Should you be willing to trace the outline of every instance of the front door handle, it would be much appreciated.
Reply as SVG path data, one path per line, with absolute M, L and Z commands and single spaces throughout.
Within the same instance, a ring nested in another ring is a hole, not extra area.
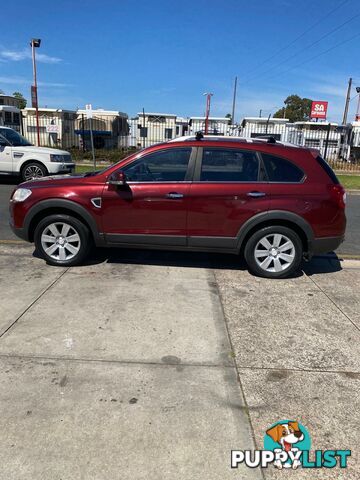
M 169 192 L 171 193 L 166 194 L 166 198 L 173 199 L 180 199 L 184 197 L 185 196 L 181 193 L 173 192 Z
M 252 191 L 247 193 L 247 196 L 254 198 L 258 198 L 266 196 L 266 193 L 264 192 L 254 191 Z

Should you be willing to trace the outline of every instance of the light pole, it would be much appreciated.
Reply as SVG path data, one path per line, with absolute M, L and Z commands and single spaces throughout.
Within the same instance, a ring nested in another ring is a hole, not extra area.
M 35 107 L 36 113 L 36 118 L 37 140 L 37 145 L 40 146 L 40 142 L 39 119 L 38 105 L 37 84 L 37 76 L 36 67 L 35 52 L 35 48 L 39 48 L 41 43 L 41 39 L 37 39 L 33 38 L 30 43 L 32 50 L 33 75 L 33 85 L 31 88 L 32 107 Z
M 205 135 L 209 134 L 208 133 L 209 119 L 210 110 L 211 98 L 213 95 L 213 93 L 205 93 L 202 95 L 206 96 L 206 105 L 205 124 Z
M 356 87 L 356 91 L 358 94 L 358 100 L 356 113 L 355 117 L 355 121 L 360 121 L 360 87 Z

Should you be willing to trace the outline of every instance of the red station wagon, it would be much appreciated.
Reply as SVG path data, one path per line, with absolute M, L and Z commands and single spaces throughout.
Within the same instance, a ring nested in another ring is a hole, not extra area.
M 244 255 L 250 272 L 270 279 L 288 277 L 298 269 L 303 258 L 308 260 L 315 254 L 333 251 L 343 241 L 346 223 L 345 210 L 346 194 L 332 170 L 316 150 L 277 143 L 273 138 L 248 140 L 238 138 L 210 137 L 203 138 L 199 135 L 156 145 L 135 153 L 103 171 L 79 175 L 34 179 L 20 185 L 14 191 L 10 200 L 11 224 L 14 232 L 21 238 L 34 243 L 38 251 L 49 264 L 67 266 L 78 264 L 84 260 L 92 245 L 220 252 Z

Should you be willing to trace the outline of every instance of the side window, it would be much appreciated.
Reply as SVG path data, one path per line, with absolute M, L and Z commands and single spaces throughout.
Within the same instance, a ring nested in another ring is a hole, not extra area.
M 186 174 L 191 153 L 191 148 L 181 148 L 175 149 L 162 150 L 145 156 L 124 167 L 122 170 L 126 174 L 128 181 L 143 182 L 155 182 L 160 181 L 164 182 L 169 181 L 169 182 L 184 181 Z
M 259 163 L 258 158 L 255 152 L 251 151 L 232 149 L 210 148 L 204 148 L 203 153 L 200 180 L 207 182 L 254 182 L 258 181 L 259 175 Z
M 261 153 L 267 174 L 270 182 L 276 182 L 297 183 L 301 182 L 304 176 L 304 172 L 299 168 L 289 161 L 283 158 L 267 154 Z

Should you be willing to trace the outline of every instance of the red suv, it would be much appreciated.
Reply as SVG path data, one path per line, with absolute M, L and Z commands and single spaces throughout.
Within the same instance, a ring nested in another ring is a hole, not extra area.
M 343 241 L 346 223 L 345 212 L 345 192 L 330 167 L 320 156 L 317 150 L 295 147 L 278 143 L 273 139 L 199 138 L 189 137 L 185 140 L 158 144 L 130 156 L 103 171 L 78 175 L 38 179 L 23 183 L 13 192 L 10 202 L 11 225 L 15 233 L 21 238 L 35 243 L 36 248 L 49 264 L 67 266 L 78 264 L 83 261 L 92 245 L 220 252 L 244 255 L 249 269 L 257 275 L 272 278 L 287 277 L 299 268 L 302 258 L 310 259 L 312 255 L 332 251 Z

